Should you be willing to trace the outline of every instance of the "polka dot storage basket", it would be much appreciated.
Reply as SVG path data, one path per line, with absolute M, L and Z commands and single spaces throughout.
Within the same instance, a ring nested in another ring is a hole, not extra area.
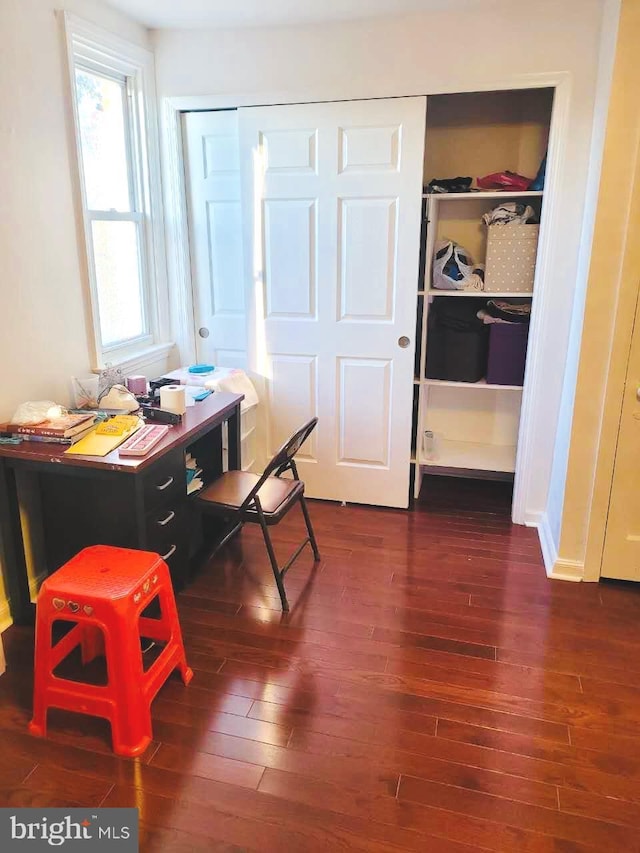
M 488 227 L 487 248 L 485 270 L 485 290 L 489 292 L 531 293 L 533 288 L 539 229 L 539 224 L 524 224 L 510 225 L 496 224 Z

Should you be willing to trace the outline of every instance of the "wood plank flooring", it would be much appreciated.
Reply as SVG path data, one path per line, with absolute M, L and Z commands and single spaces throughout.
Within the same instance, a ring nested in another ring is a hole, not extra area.
M 0 806 L 137 806 L 140 811 L 142 851 L 427 851 L 437 853 L 549 851 L 640 851 L 640 587 L 622 584 L 571 584 L 546 580 L 535 532 L 509 522 L 510 490 L 507 484 L 431 478 L 414 510 L 406 512 L 312 502 L 310 507 L 323 559 L 315 571 L 306 551 L 286 578 L 292 609 L 283 615 L 258 528 L 249 528 L 201 572 L 178 601 L 187 654 L 196 675 L 188 689 L 174 675 L 153 704 L 154 743 L 138 761 L 119 759 L 111 753 L 109 726 L 103 721 L 58 711 L 50 711 L 47 741 L 27 734 L 32 692 L 33 631 L 14 627 L 4 634 L 9 671 L 0 680 Z M 302 534 L 296 511 L 274 533 L 282 557 Z

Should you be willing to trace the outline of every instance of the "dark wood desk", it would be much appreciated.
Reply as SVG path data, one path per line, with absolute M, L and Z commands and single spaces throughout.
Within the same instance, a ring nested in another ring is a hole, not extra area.
M 222 424 L 228 425 L 228 469 L 240 469 L 240 405 L 243 395 L 219 392 L 188 408 L 181 425 L 172 426 L 164 439 L 145 457 L 120 457 L 117 449 L 102 458 L 65 454 L 65 446 L 25 441 L 19 445 L 0 445 L 0 554 L 13 619 L 17 624 L 33 621 L 33 609 L 30 598 L 16 476 L 19 471 L 30 471 L 37 477 L 42 507 L 42 531 L 47 573 L 56 570 L 82 548 L 96 543 L 156 551 L 167 560 L 175 586 L 180 587 L 188 580 L 190 561 L 198 536 L 186 491 L 185 454 L 190 451 L 197 459 L 206 485 L 222 472 Z

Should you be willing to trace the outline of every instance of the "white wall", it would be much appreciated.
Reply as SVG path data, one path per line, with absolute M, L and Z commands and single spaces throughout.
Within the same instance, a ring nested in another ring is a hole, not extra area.
M 74 201 L 73 175 L 76 171 L 67 98 L 67 75 L 61 29 L 54 11 L 61 6 L 135 43 L 148 46 L 146 30 L 94 0 L 2 0 L 0 7 L 0 32 L 2 36 L 2 69 L 0 73 L 0 309 L 0 363 L 4 377 L 0 387 L 0 420 L 9 419 L 18 403 L 30 399 L 53 399 L 62 403 L 69 403 L 71 374 L 86 373 L 91 364 L 83 291 L 84 268 Z M 6 625 L 6 602 L 0 585 L 0 629 Z
M 553 298 L 546 319 L 539 377 L 546 405 L 535 414 L 535 439 L 533 451 L 536 464 L 527 488 L 526 515 L 533 522 L 544 517 L 547 505 L 557 423 L 563 392 L 563 375 L 568 350 L 574 296 L 581 286 L 578 274 L 585 204 L 587 192 L 598 66 L 603 0 L 538 0 L 534 3 L 494 0 L 460 12 L 442 11 L 403 17 L 308 27 L 154 32 L 158 96 L 210 96 L 211 105 L 262 103 L 421 94 L 501 86 L 519 73 L 524 84 L 528 75 L 566 71 L 571 77 L 571 101 L 568 119 L 568 142 L 562 176 L 553 259 Z M 554 500 L 551 529 L 557 538 L 563 502 Z M 566 446 L 559 450 L 566 461 Z M 579 268 L 582 281 L 587 270 Z
M 61 28 L 54 11 L 61 6 L 135 43 L 148 46 L 146 30 L 94 0 L 46 0 L 4 0 L 0 5 L 0 31 L 2 35 L 2 73 L 0 77 L 0 209 L 3 225 L 0 241 L 0 305 L 0 361 L 11 381 L 0 384 L 0 418 L 9 418 L 18 403 L 27 399 L 51 399 L 68 402 L 70 375 L 89 370 L 91 360 L 85 315 L 83 258 L 74 201 L 73 173 L 77 170 L 71 141 L 67 94 L 68 82 Z

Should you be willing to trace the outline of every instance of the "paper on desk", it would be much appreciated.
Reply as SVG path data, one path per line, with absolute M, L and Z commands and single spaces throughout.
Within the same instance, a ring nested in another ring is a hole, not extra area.
M 140 420 L 133 428 L 121 435 L 100 435 L 94 430 L 78 442 L 67 449 L 64 454 L 77 455 L 83 455 L 101 457 L 105 456 L 121 444 L 135 432 L 144 423 Z

